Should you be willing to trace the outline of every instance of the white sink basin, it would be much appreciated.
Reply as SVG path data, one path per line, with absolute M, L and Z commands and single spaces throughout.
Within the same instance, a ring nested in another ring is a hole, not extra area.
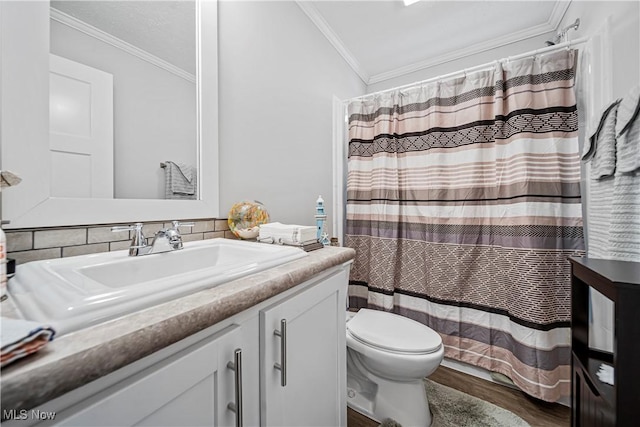
M 59 335 L 67 333 L 198 291 L 307 256 L 307 253 L 297 248 L 224 239 L 219 238 L 197 242 L 186 243 L 183 250 L 135 257 L 128 256 L 128 251 L 121 251 L 26 263 L 17 267 L 16 275 L 9 283 L 9 294 L 25 318 L 48 323 L 54 327 Z

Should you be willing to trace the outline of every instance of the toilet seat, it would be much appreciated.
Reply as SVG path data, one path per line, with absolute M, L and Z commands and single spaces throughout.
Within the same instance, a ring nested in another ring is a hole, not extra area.
M 440 350 L 442 343 L 442 339 L 437 333 L 427 326 L 408 318 L 395 314 L 381 311 L 366 309 L 360 309 L 347 324 L 347 329 L 353 338 L 365 344 L 381 350 L 407 354 L 427 354 Z

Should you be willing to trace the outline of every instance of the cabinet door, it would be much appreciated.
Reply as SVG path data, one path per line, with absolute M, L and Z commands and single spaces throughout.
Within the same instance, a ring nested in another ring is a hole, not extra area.
M 260 312 L 261 342 L 261 424 L 267 426 L 346 426 L 346 367 L 345 312 L 347 273 L 344 269 L 281 302 Z M 282 333 L 284 322 L 287 334 Z M 286 346 L 282 345 L 284 339 Z
M 576 356 L 574 354 L 573 379 L 572 426 L 577 427 L 607 427 L 616 426 L 615 412 L 611 406 L 604 397 L 593 384 L 588 372 L 581 368 Z
M 193 345 L 78 404 L 61 414 L 56 419 L 63 426 L 234 426 L 236 414 L 228 407 L 229 403 L 235 403 L 235 370 L 227 364 L 234 361 L 234 351 L 240 348 L 242 357 L 243 390 L 258 389 L 258 352 L 255 344 L 246 346 L 250 339 L 256 342 L 258 338 L 258 323 L 255 317 L 253 322 L 242 326 L 232 325 L 210 337 Z M 259 403 L 257 391 L 244 396 L 243 402 L 245 407 L 243 413 L 247 424 L 257 425 L 259 421 Z

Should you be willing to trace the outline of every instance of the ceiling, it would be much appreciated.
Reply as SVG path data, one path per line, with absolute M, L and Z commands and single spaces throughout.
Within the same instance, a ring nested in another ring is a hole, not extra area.
M 457 1 L 453 0 L 443 1 L 423 0 L 406 7 L 402 0 L 368 1 L 301 1 L 296 2 L 365 82 L 369 84 L 405 74 L 444 62 L 555 31 L 571 1 Z
M 494 1 L 423 0 L 406 7 L 402 0 L 361 1 L 357 0 L 295 0 L 300 7 L 333 45 L 365 83 L 370 84 L 409 73 L 504 45 L 556 31 L 570 1 L 564 0 L 528 0 Z M 51 1 L 52 7 L 151 54 L 191 74 L 195 74 L 195 12 L 194 1 L 65 1 Z

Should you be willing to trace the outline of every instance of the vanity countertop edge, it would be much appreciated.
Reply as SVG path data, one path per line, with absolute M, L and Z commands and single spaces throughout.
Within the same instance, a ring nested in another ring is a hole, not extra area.
M 1 399 L 3 408 L 19 410 L 31 409 L 139 360 L 298 285 L 331 268 L 351 261 L 355 256 L 354 249 L 337 247 L 326 247 L 309 253 L 306 257 L 208 289 L 198 292 L 56 338 L 37 353 L 3 368 L 0 374 Z

